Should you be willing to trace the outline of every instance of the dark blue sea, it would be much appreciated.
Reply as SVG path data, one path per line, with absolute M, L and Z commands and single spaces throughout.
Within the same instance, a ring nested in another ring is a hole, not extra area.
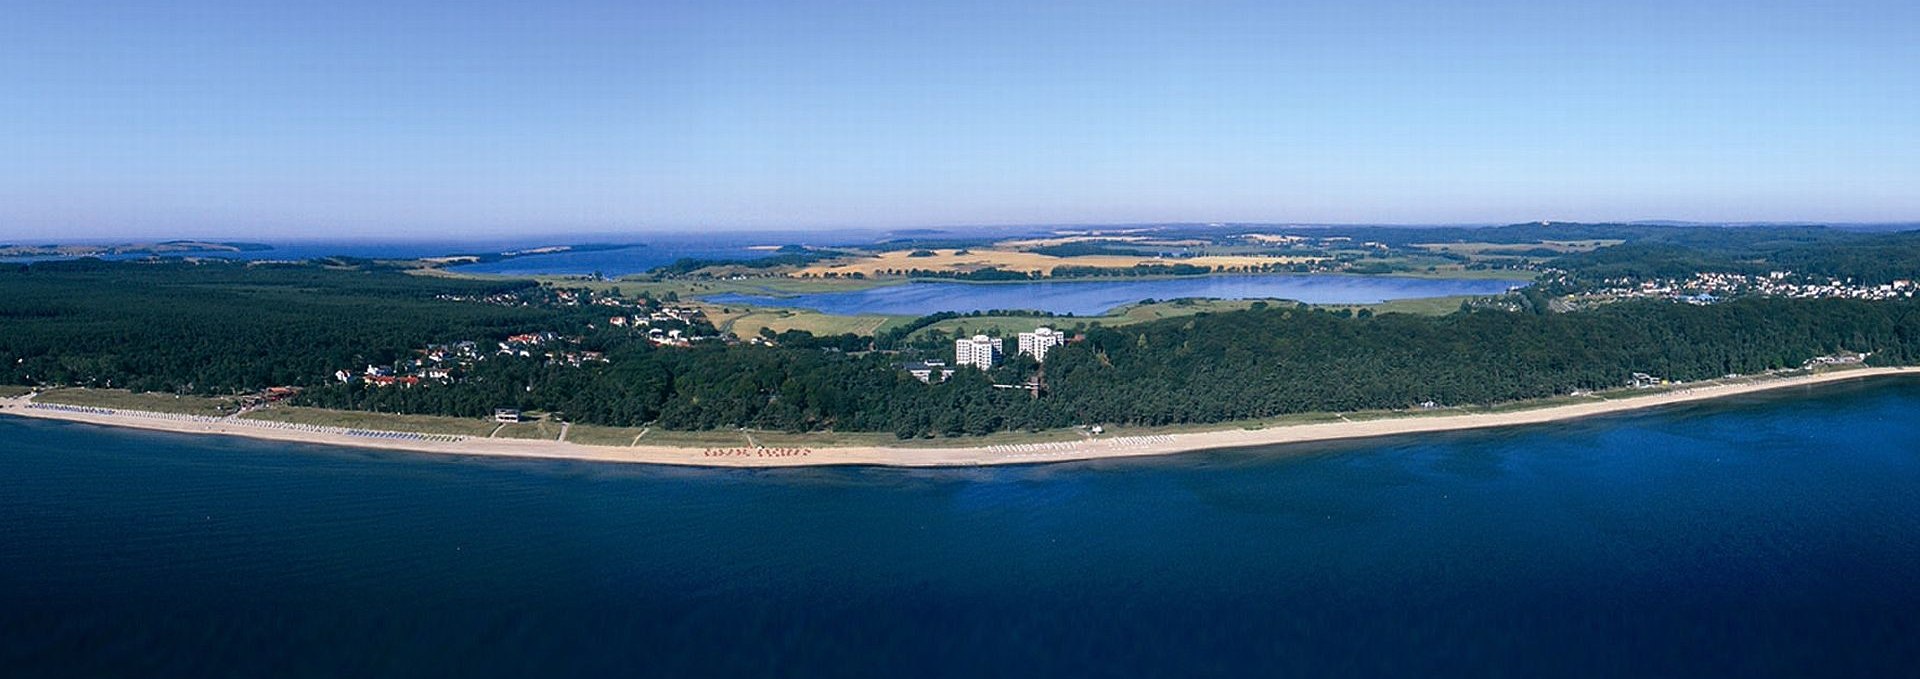
M 1702 676 L 1915 676 L 1920 650 L 1920 381 L 1836 386 L 1538 427 L 1106 462 L 956 470 L 855 468 L 743 471 L 451 458 L 115 430 L 0 417 L 0 665 L 6 676 L 677 676 Z

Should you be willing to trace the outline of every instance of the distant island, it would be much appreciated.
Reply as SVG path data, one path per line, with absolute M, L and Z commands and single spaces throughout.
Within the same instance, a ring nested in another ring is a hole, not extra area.
M 433 267 L 497 262 L 526 257 L 578 252 L 614 251 L 634 248 L 647 247 L 643 244 L 634 243 L 624 244 L 605 244 L 591 243 L 585 244 L 544 246 L 492 253 L 460 254 L 423 258 L 418 261 Z
M 186 240 L 174 240 L 154 243 L 21 245 L 11 244 L 0 245 L 0 258 L 72 257 L 90 257 L 144 255 L 158 256 L 267 251 L 274 248 L 266 244 L 241 242 L 213 242 Z

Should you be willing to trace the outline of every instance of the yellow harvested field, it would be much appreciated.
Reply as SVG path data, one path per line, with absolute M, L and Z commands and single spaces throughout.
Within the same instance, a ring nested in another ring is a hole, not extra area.
M 1313 239 L 1304 236 L 1277 234 L 1255 233 L 1247 233 L 1240 236 L 1242 238 L 1262 243 L 1275 244 L 1285 244 L 1309 240 Z
M 909 251 L 890 251 L 872 257 L 830 261 L 809 266 L 792 275 L 804 277 L 842 276 L 857 273 L 867 276 L 903 274 L 910 270 L 967 272 L 990 268 L 1021 272 L 1047 274 L 1057 267 L 1068 266 L 1124 269 L 1142 265 L 1185 265 L 1206 267 L 1218 271 L 1235 271 L 1271 265 L 1287 265 L 1317 260 L 1310 257 L 1278 257 L 1245 255 L 1205 256 L 1175 259 L 1114 255 L 1094 255 L 1063 258 L 1034 253 L 1005 250 L 972 250 L 962 255 L 958 249 L 933 250 L 933 256 L 911 257 Z
M 1017 239 L 997 242 L 997 247 L 1020 248 L 1045 247 L 1074 243 L 1098 241 L 1124 243 L 1146 241 L 1148 237 L 1142 236 L 1118 236 L 1076 235 L 1045 238 Z

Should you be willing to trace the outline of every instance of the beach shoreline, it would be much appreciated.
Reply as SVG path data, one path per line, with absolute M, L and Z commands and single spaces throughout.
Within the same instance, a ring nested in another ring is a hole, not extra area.
M 549 440 L 485 438 L 300 425 L 259 420 L 186 416 L 33 402 L 30 395 L 0 400 L 0 415 L 6 415 L 178 433 L 233 436 L 265 440 L 446 455 L 718 467 L 782 467 L 836 465 L 915 467 L 962 467 L 1063 462 L 1168 455 L 1213 450 L 1519 426 L 1584 418 L 1777 390 L 1896 375 L 1920 375 L 1920 367 L 1869 367 L 1791 376 L 1754 376 L 1744 382 L 1683 384 L 1655 393 L 1486 413 L 1408 415 L 1373 419 L 1149 435 L 1091 436 L 1079 441 L 928 448 L 873 446 L 825 447 L 743 447 L 709 448 L 648 445 L 599 446 Z

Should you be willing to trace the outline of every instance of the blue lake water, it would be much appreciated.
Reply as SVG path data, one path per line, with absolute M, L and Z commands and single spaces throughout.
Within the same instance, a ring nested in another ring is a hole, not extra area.
M 1920 653 L 1920 383 L 1883 381 L 1537 427 L 1107 462 L 956 470 L 849 468 L 754 471 L 450 458 L 126 431 L 0 417 L 0 662 L 10 676 L 881 676 L 1131 675 L 1288 676 L 1911 676 Z
M 942 311 L 1033 310 L 1079 315 L 1099 315 L 1114 308 L 1146 299 L 1208 298 L 1221 299 L 1283 299 L 1318 304 L 1366 304 L 1398 299 L 1497 294 L 1524 283 L 1498 280 L 1449 280 L 1383 276 L 1301 275 L 1234 275 L 1142 280 L 1090 280 L 1000 283 L 916 282 L 854 291 L 783 296 L 728 293 L 704 297 L 710 302 L 805 308 L 840 315 L 870 314 L 921 315 Z

